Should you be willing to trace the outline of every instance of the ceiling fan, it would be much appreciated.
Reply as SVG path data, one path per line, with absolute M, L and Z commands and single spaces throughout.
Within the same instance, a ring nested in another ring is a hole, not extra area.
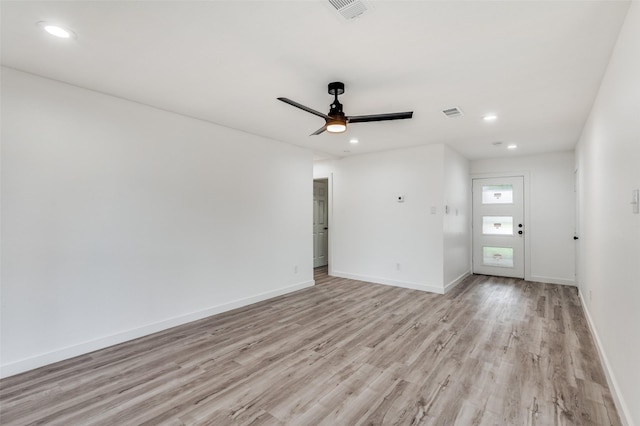
M 343 111 L 343 105 L 338 101 L 338 96 L 344 93 L 344 83 L 340 82 L 333 82 L 328 84 L 328 93 L 335 97 L 334 101 L 330 106 L 330 110 L 328 114 L 324 114 L 287 98 L 282 97 L 276 98 L 279 100 L 293 106 L 325 119 L 325 125 L 310 135 L 318 135 L 326 131 L 333 133 L 340 133 L 345 131 L 347 127 L 347 123 L 354 123 L 380 121 L 407 119 L 412 118 L 413 111 L 407 112 L 392 113 L 368 115 L 354 116 L 346 116 Z

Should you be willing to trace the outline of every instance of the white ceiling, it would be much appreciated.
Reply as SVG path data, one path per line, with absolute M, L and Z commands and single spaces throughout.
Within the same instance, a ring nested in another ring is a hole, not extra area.
M 337 157 L 424 144 L 446 143 L 470 159 L 520 155 L 572 149 L 586 119 L 628 7 L 628 1 L 366 1 L 367 13 L 347 22 L 327 1 L 233 1 L 1 1 L 2 65 L 311 149 L 320 157 Z M 307 136 L 324 124 L 322 119 L 275 100 L 284 96 L 325 113 L 333 99 L 327 93 L 328 82 L 343 81 L 347 90 L 340 99 L 348 116 L 413 110 L 414 119 L 350 125 L 346 133 Z M 77 33 L 77 40 L 59 40 L 41 31 L 36 22 L 47 21 L 64 24 Z M 454 106 L 460 107 L 466 115 L 456 119 L 446 118 L 440 110 Z M 481 120 L 485 113 L 496 113 L 500 118 L 491 124 Z M 507 143 L 518 143 L 517 153 L 506 151 Z M 355 146 L 347 141 L 354 136 L 361 141 Z

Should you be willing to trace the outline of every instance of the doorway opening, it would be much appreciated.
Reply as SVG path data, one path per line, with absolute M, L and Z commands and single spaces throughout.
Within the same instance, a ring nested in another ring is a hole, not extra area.
M 313 186 L 313 262 L 314 268 L 321 268 L 328 269 L 329 257 L 329 209 L 328 205 L 329 201 L 329 184 L 328 179 L 314 179 Z

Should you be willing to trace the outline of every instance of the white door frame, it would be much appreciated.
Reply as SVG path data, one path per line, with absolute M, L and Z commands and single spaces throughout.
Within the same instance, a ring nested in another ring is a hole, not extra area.
M 535 231 L 531 226 L 530 215 L 530 171 L 515 171 L 513 172 L 501 172 L 475 173 L 470 175 L 471 183 L 471 191 L 473 191 L 473 179 L 490 178 L 519 177 L 523 177 L 524 199 L 524 229 L 527 231 L 524 239 L 524 279 L 530 281 L 531 279 L 531 242 L 532 236 Z M 475 212 L 472 211 L 470 219 L 471 221 L 471 227 L 473 224 L 473 219 Z M 473 242 L 472 240 L 471 249 L 472 251 L 471 262 L 473 262 Z
M 329 225 L 327 254 L 328 266 L 328 275 L 333 276 L 333 259 L 332 257 L 333 251 L 332 245 L 333 243 L 332 233 L 336 231 L 333 228 L 333 173 L 321 173 L 315 174 L 314 172 L 313 179 L 314 180 L 326 179 L 328 192 L 327 194 L 328 222 Z
M 580 268 L 580 244 L 579 238 L 581 234 L 580 223 L 580 188 L 581 190 L 580 181 L 581 176 L 579 168 L 574 168 L 574 185 L 575 207 L 574 239 L 575 246 L 574 257 L 574 282 L 576 287 L 580 288 L 580 280 L 581 278 L 579 274 Z

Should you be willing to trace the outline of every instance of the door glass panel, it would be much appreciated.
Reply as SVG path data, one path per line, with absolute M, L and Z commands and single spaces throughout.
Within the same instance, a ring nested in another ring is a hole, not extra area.
M 506 184 L 504 185 L 494 185 L 482 186 L 482 204 L 513 204 L 513 188 L 511 184 Z
M 483 222 L 482 227 L 484 235 L 513 235 L 513 216 L 483 216 Z
M 514 267 L 513 257 L 513 253 L 514 249 L 506 247 L 489 247 L 483 246 L 483 264 L 487 266 L 502 267 Z
M 320 225 L 326 224 L 325 223 L 325 216 L 324 218 L 325 210 L 325 204 L 324 200 L 318 200 L 318 219 L 316 223 Z

